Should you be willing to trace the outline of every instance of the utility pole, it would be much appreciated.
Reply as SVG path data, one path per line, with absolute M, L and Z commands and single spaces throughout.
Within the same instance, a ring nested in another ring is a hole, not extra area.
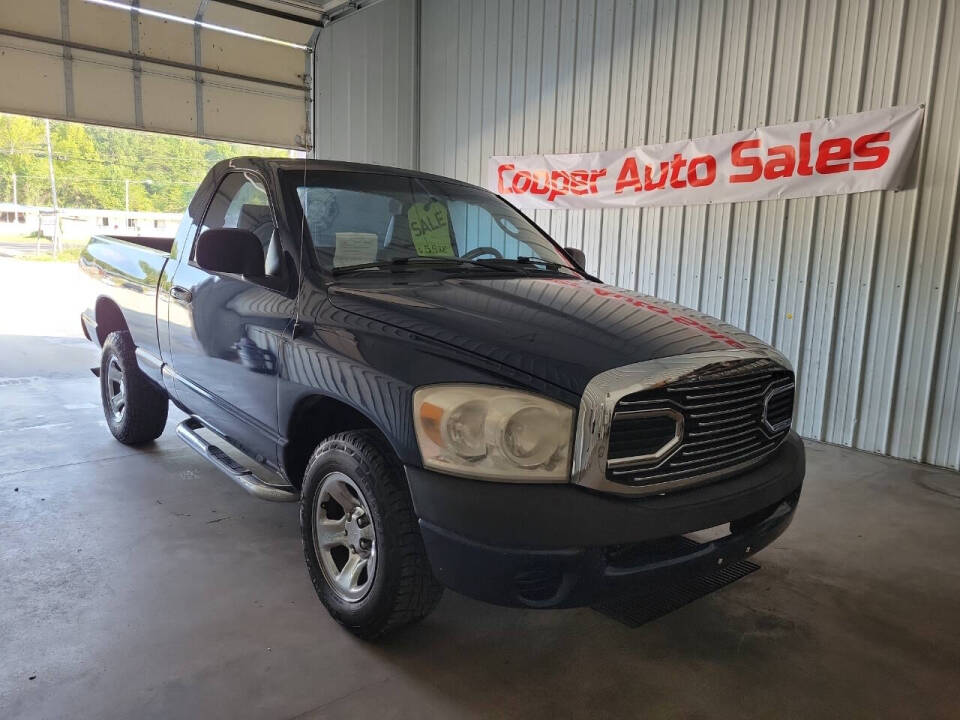
M 12 172 L 13 207 L 13 221 L 15 225 L 18 224 L 18 197 L 17 174 Z
M 130 202 L 130 194 L 129 194 L 131 182 L 137 184 L 141 184 L 147 186 L 151 186 L 154 184 L 152 180 L 148 179 L 141 180 L 126 178 L 124 179 L 125 189 L 125 203 L 127 227 L 131 227 Z M 139 234 L 139 229 L 136 230 Z
M 52 149 L 50 131 L 50 119 L 45 119 L 45 132 L 47 148 L 47 153 L 50 179 L 54 220 L 53 239 L 53 249 L 54 257 L 57 257 L 59 250 L 59 221 L 57 195 L 56 189 L 54 168 L 52 154 Z

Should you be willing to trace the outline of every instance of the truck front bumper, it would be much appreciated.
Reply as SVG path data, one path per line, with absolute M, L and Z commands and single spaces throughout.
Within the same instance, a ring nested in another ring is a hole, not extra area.
M 604 596 L 631 587 L 704 574 L 755 553 L 776 539 L 789 526 L 799 499 L 805 468 L 803 443 L 793 431 L 769 460 L 749 471 L 699 487 L 658 496 L 631 498 L 595 493 L 575 486 L 497 483 L 458 478 L 408 466 L 406 471 L 427 552 L 435 575 L 443 584 L 463 594 L 497 604 L 529 607 L 569 607 L 589 604 Z M 683 535 L 730 523 L 724 536 L 704 543 L 692 542 Z

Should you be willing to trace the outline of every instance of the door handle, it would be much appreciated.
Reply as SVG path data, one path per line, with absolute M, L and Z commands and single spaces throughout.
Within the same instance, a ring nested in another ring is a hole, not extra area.
M 180 286 L 171 286 L 170 294 L 173 299 L 183 303 L 188 304 L 192 301 L 192 292 L 189 290 Z

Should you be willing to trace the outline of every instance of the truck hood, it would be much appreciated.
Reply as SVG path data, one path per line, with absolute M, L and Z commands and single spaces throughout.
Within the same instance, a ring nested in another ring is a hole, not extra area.
M 460 277 L 429 281 L 394 280 L 384 287 L 382 274 L 374 286 L 365 279 L 345 281 L 329 288 L 331 303 L 338 308 L 465 350 L 579 394 L 594 376 L 608 369 L 662 357 L 735 348 L 767 348 L 765 344 L 731 325 L 672 303 L 592 281 L 550 277 L 482 279 Z

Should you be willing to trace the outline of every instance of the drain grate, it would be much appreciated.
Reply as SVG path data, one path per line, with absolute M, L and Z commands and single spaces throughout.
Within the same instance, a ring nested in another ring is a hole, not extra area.
M 759 565 L 748 560 L 742 560 L 705 576 L 680 581 L 652 589 L 634 590 L 602 601 L 592 606 L 597 611 L 631 628 L 635 628 L 668 614 L 698 599 L 724 587 L 759 569 Z

